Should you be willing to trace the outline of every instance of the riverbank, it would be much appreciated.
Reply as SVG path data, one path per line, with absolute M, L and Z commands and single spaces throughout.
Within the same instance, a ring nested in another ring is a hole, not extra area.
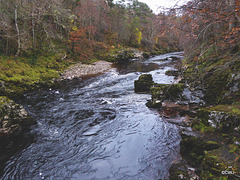
M 60 77 L 56 80 L 58 81 L 65 80 L 67 79 L 70 80 L 76 78 L 80 78 L 86 76 L 90 76 L 97 75 L 103 73 L 107 71 L 112 68 L 111 67 L 112 63 L 104 61 L 98 61 L 91 64 L 85 64 L 79 63 L 72 65 L 66 70 L 61 74 L 60 73 Z
M 195 61 L 183 61 L 182 71 L 185 83 L 191 92 L 200 93 L 203 104 L 191 110 L 188 114 L 190 120 L 187 127 L 192 129 L 193 133 L 189 134 L 182 132 L 181 151 L 182 158 L 173 164 L 170 170 L 170 179 L 212 179 L 216 178 L 229 179 L 239 179 L 240 175 L 240 150 L 240 95 L 240 76 L 239 71 L 240 66 L 239 55 L 224 55 L 226 56 L 217 57 L 210 59 L 205 59 L 197 62 Z
M 211 179 L 215 178 L 232 179 L 238 179 L 240 176 L 240 150 L 240 108 L 239 95 L 240 91 L 239 87 L 240 83 L 239 72 L 240 62 L 238 56 L 233 56 L 218 59 L 214 61 L 203 61 L 197 65 L 193 62 L 190 63 L 183 60 L 181 66 L 176 70 L 167 71 L 165 74 L 171 76 L 175 76 L 175 80 L 173 84 L 158 84 L 152 81 L 152 75 L 141 75 L 138 80 L 134 82 L 136 92 L 147 92 L 151 94 L 151 98 L 146 104 L 149 108 L 153 108 L 157 110 L 164 121 L 175 124 L 179 127 L 182 138 L 180 145 L 181 158 L 174 162 L 170 170 L 170 179 L 174 180 L 179 179 Z M 175 64 L 181 64 L 177 60 Z M 179 82 L 175 81 L 181 79 Z

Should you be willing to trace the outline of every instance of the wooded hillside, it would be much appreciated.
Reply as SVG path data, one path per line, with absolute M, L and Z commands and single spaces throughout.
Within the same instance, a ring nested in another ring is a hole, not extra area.
M 96 51 L 105 49 L 109 46 L 116 46 L 120 45 L 146 48 L 151 51 L 156 43 L 158 46 L 170 46 L 176 48 L 178 40 L 175 32 L 173 23 L 176 21 L 176 17 L 171 14 L 163 14 L 155 15 L 149 7 L 145 4 L 136 0 L 132 0 L 127 3 L 120 1 L 113 3 L 113 0 L 52 0 L 48 1 L 42 0 L 0 0 L 0 53 L 6 55 L 25 56 L 33 56 L 34 60 L 40 54 L 47 52 L 52 52 L 65 51 L 70 54 L 75 54 L 77 58 L 84 59 L 91 58 Z M 169 19 L 171 23 L 166 23 L 166 19 Z M 167 36 L 164 35 L 168 32 Z

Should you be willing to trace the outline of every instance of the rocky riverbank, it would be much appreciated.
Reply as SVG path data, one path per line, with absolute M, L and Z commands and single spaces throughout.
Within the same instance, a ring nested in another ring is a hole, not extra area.
M 189 64 L 183 64 L 184 69 L 181 68 L 177 71 L 172 72 L 167 71 L 165 75 L 176 76 L 176 79 L 181 79 L 178 83 L 168 84 L 157 84 L 152 81 L 151 75 L 141 75 L 135 83 L 135 92 L 149 92 L 153 97 L 145 104 L 150 108 L 156 108 L 164 121 L 178 125 L 182 136 L 181 147 L 181 157 L 178 161 L 174 162 L 170 170 L 170 179 L 174 180 L 179 179 L 212 179 L 216 178 L 229 179 L 239 179 L 240 175 L 240 108 L 239 95 L 240 91 L 239 84 L 239 62 L 236 57 L 232 60 L 223 59 L 211 63 L 203 66 L 197 71 L 193 69 L 196 66 L 189 66 Z M 208 76 L 210 72 L 212 76 Z
M 178 162 L 174 163 L 170 170 L 170 179 L 212 179 L 216 178 L 229 179 L 240 179 L 240 100 L 240 87 L 239 70 L 240 66 L 239 55 L 233 56 L 219 57 L 218 59 L 208 60 L 204 60 L 201 62 L 184 62 L 182 68 L 184 81 L 190 92 L 197 94 L 202 94 L 198 97 L 204 102 L 188 112 L 189 119 L 188 128 L 190 128 L 194 133 L 187 134 L 182 131 L 181 152 L 182 157 Z

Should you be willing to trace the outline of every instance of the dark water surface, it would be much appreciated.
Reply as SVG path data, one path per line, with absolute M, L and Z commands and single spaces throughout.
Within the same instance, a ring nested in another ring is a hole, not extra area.
M 25 136 L 18 142 L 17 146 L 23 146 L 21 150 L 17 149 L 5 164 L 0 166 L 5 168 L 2 173 L 2 179 L 78 179 L 82 180 L 97 179 L 121 179 L 126 180 L 145 179 L 149 180 L 164 179 L 168 178 L 168 171 L 172 162 L 178 158 L 180 138 L 178 127 L 163 121 L 157 111 L 150 110 L 145 105 L 147 99 L 150 99 L 150 95 L 134 93 L 134 80 L 138 79 L 139 75 L 142 73 L 148 72 L 152 74 L 155 82 L 162 83 L 171 83 L 175 77 L 165 75 L 166 70 L 173 69 L 173 63 L 169 60 L 162 60 L 171 56 L 182 57 L 182 53 L 170 53 L 143 60 L 134 60 L 127 65 L 119 65 L 108 73 L 95 77 L 82 80 L 74 80 L 65 84 L 58 90 L 51 90 L 26 95 L 22 102 L 33 118 L 37 120 L 38 124 L 32 127 L 29 137 L 35 137 L 30 142 Z M 24 148 L 24 138 L 27 140 Z

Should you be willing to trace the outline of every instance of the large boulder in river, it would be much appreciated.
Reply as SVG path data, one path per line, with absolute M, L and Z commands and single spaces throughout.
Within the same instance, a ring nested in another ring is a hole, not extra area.
M 154 82 L 153 81 L 152 75 L 150 74 L 142 74 L 139 78 L 139 79 L 134 81 L 134 84 L 135 92 L 149 92 L 149 91 L 152 86 Z
M 0 96 L 0 135 L 8 135 L 17 133 L 36 123 L 29 115 L 22 105 L 16 104 L 15 102 L 4 96 Z

